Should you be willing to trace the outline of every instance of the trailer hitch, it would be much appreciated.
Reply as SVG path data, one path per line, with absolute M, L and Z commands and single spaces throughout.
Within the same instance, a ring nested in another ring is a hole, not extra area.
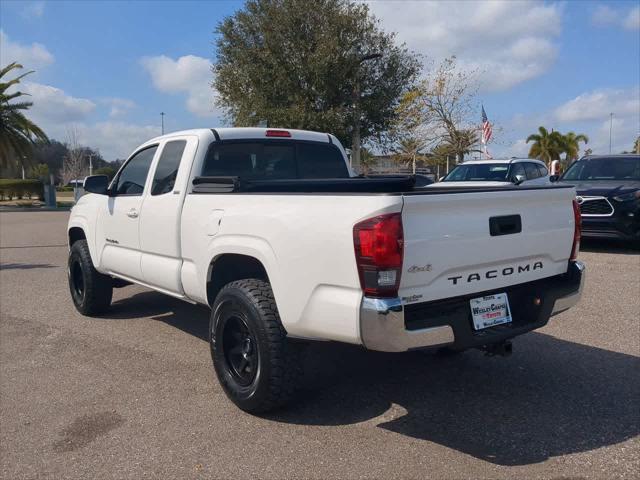
M 479 348 L 484 352 L 486 356 L 501 356 L 506 357 L 511 355 L 513 350 L 513 346 L 510 340 L 505 340 L 493 344 L 485 345 Z

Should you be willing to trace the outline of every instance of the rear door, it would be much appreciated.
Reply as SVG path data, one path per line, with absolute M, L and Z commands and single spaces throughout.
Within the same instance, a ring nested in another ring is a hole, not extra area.
M 400 295 L 407 302 L 421 302 L 492 290 L 560 274 L 566 271 L 572 246 L 574 227 L 572 200 L 575 194 L 573 188 L 555 188 L 533 189 L 520 188 L 500 191 L 464 193 L 459 192 L 439 194 L 434 188 L 427 194 L 405 195 L 402 213 L 405 243 Z M 501 231 L 490 228 L 497 222 Z
M 109 197 L 97 223 L 97 244 L 103 246 L 101 258 L 101 265 L 106 271 L 137 280 L 142 280 L 140 256 L 139 225 L 141 211 L 149 171 L 159 145 L 152 145 L 143 148 L 134 154 L 119 172 L 112 184 L 112 190 L 116 193 Z
M 189 169 L 197 148 L 198 140 L 195 136 L 172 137 L 160 145 L 160 152 L 150 175 L 150 187 L 143 204 L 140 219 L 141 267 L 144 282 L 152 286 L 177 294 L 182 294 L 180 271 L 182 263 L 180 237 L 180 216 L 184 199 Z

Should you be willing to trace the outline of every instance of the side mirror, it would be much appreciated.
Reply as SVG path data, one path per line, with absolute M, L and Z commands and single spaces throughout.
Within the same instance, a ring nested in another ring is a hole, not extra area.
M 440 182 L 446 177 L 444 176 L 442 176 L 436 181 Z
M 84 187 L 85 192 L 98 194 L 103 195 L 108 194 L 108 187 L 109 181 L 107 175 L 93 175 L 85 178 L 83 187 Z
M 520 174 L 516 174 L 514 177 L 513 183 L 516 185 L 518 185 L 525 181 L 526 179 L 525 175 Z
M 559 175 L 551 175 L 549 178 L 550 182 L 557 182 L 559 179 Z

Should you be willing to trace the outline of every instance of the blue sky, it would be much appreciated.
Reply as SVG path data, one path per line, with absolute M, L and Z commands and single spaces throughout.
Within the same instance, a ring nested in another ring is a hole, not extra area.
M 456 55 L 462 67 L 479 70 L 480 97 L 491 120 L 496 124 L 491 152 L 495 155 L 526 155 L 525 137 L 541 124 L 564 131 L 573 130 L 589 135 L 593 151 L 607 153 L 609 144 L 609 112 L 614 112 L 613 151 L 629 149 L 640 132 L 640 1 L 539 2 L 532 1 L 480 2 L 373 1 L 369 4 L 386 30 L 394 31 L 409 47 L 435 62 L 448 55 Z M 97 147 L 108 160 L 126 156 L 136 145 L 160 132 L 160 111 L 165 111 L 165 130 L 222 125 L 221 112 L 214 107 L 209 66 L 215 57 L 214 28 L 223 17 L 242 7 L 242 2 L 124 2 L 0 1 L 0 64 L 16 60 L 35 71 L 24 87 L 35 103 L 32 115 L 52 137 L 63 140 L 69 128 L 75 128 L 84 143 Z

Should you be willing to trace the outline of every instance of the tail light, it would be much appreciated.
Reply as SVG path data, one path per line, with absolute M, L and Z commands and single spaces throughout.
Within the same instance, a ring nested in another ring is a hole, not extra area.
M 580 248 L 581 230 L 581 214 L 579 205 L 575 199 L 573 201 L 574 223 L 574 233 L 572 249 L 571 253 L 570 260 L 574 261 L 577 260 L 577 256 Z
M 357 223 L 353 230 L 355 253 L 361 286 L 365 295 L 373 297 L 393 297 L 397 296 L 400 281 L 403 258 L 403 226 L 400 212 L 378 216 Z
M 277 130 L 269 129 L 271 130 L 266 130 L 265 136 L 268 137 L 276 137 L 287 138 L 291 137 L 291 133 L 289 131 L 285 130 Z

